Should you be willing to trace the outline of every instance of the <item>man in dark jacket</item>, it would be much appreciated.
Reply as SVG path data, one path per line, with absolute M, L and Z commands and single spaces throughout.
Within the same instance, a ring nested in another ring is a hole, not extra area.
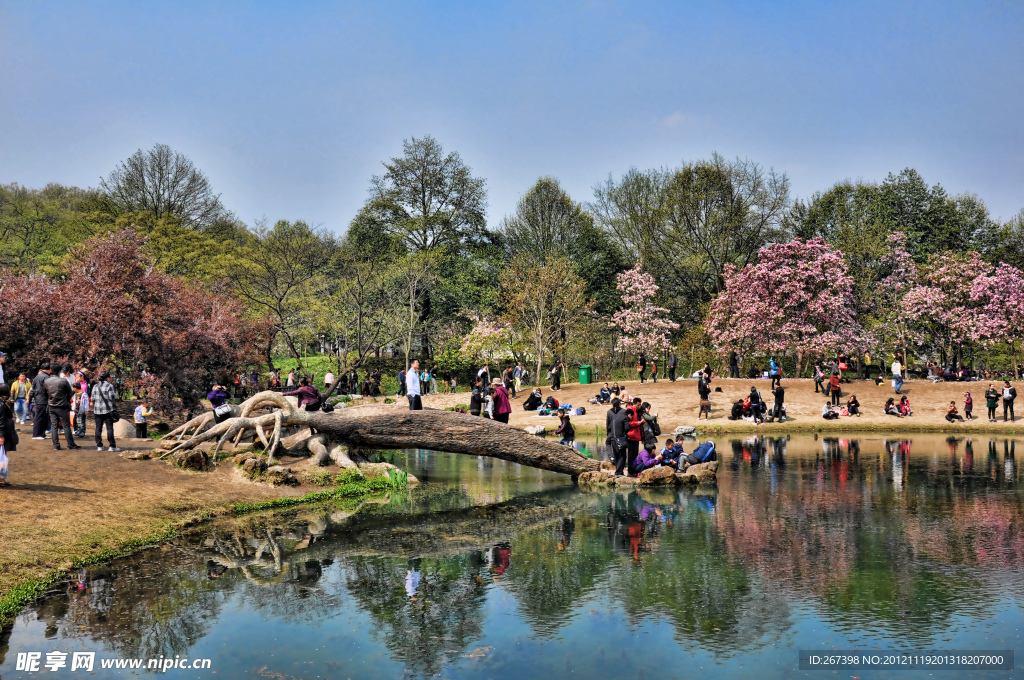
M 674 383 L 676 381 L 677 359 L 676 354 L 673 350 L 669 355 L 667 369 L 668 367 L 668 375 L 669 381 Z
M 72 450 L 81 448 L 75 442 L 71 427 L 70 408 L 73 391 L 67 379 L 51 375 L 42 383 L 47 397 L 47 410 L 50 421 L 52 441 L 55 450 L 61 450 L 59 438 L 59 427 L 63 427 L 68 450 Z M 66 366 L 65 373 L 69 373 L 71 368 Z
M 46 432 L 49 428 L 49 422 L 47 410 L 48 399 L 44 384 L 51 374 L 51 364 L 47 359 L 41 363 L 39 373 L 33 378 L 31 388 L 32 402 L 35 411 L 33 425 L 33 440 L 44 440 Z
M 609 436 L 612 442 L 616 476 L 622 476 L 625 472 L 627 461 L 627 434 L 630 420 L 629 413 L 626 409 L 621 408 L 619 399 L 613 399 L 612 408 L 608 413 L 607 421 Z

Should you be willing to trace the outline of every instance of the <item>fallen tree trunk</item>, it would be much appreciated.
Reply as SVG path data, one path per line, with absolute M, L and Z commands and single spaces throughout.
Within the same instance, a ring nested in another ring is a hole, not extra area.
M 215 460 L 224 444 L 233 437 L 238 441 L 251 430 L 266 447 L 269 464 L 281 445 L 282 430 L 289 427 L 310 428 L 317 434 L 306 440 L 305 447 L 320 465 L 326 461 L 335 445 L 340 444 L 353 448 L 379 448 L 424 449 L 497 458 L 524 465 L 577 477 L 582 473 L 600 469 L 600 462 L 584 457 L 573 449 L 553 443 L 498 422 L 465 414 L 439 410 L 407 411 L 396 408 L 377 409 L 366 407 L 339 410 L 329 413 L 304 411 L 296 408 L 278 393 L 261 391 L 235 409 L 236 416 L 218 424 L 207 414 L 200 415 L 168 434 L 167 439 L 179 438 L 179 442 L 160 457 L 170 456 L 209 441 L 218 441 L 211 457 Z M 270 407 L 275 410 L 262 415 L 252 415 L 256 411 Z M 292 454 L 303 447 L 301 442 L 287 450 Z M 347 464 L 338 452 L 339 464 Z

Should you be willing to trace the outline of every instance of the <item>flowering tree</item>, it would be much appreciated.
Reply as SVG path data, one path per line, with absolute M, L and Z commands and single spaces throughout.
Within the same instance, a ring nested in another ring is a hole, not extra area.
M 805 241 L 797 239 L 789 243 L 772 245 L 761 248 L 757 265 L 747 265 L 741 269 L 727 265 L 725 272 L 725 289 L 711 304 L 706 323 L 708 333 L 721 352 L 742 351 L 794 354 L 797 359 L 798 375 L 802 372 L 804 356 L 838 351 L 853 352 L 864 346 L 862 327 L 856 320 L 852 294 L 854 282 L 847 269 L 842 253 L 832 248 L 819 237 Z
M 1024 272 L 1010 265 L 1003 263 L 990 275 L 981 275 L 974 279 L 971 292 L 971 300 L 981 305 L 971 339 L 980 340 L 989 345 L 1005 341 L 1010 345 L 1015 367 L 1018 363 L 1018 350 L 1017 341 L 1024 337 Z
M 977 338 L 981 333 L 978 327 L 980 304 L 972 298 L 975 279 L 988 273 L 991 268 L 976 251 L 958 253 L 948 251 L 930 257 L 926 265 L 922 267 L 918 284 L 910 288 L 902 298 L 902 313 L 909 322 L 909 337 L 919 345 L 932 341 L 949 357 L 952 353 L 955 345 Z
M 464 338 L 461 348 L 463 355 L 482 360 L 503 359 L 516 358 L 516 351 L 522 343 L 509 322 L 498 319 L 490 319 L 471 316 L 474 322 L 473 327 L 468 335 Z
M 43 358 L 68 359 L 75 367 L 116 368 L 130 381 L 138 380 L 145 369 L 151 395 L 168 404 L 171 397 L 180 397 L 185 406 L 193 406 L 213 381 L 257 361 L 259 343 L 268 336 L 265 324 L 245 320 L 239 300 L 156 270 L 143 252 L 145 240 L 129 229 L 88 240 L 68 255 L 60 281 L 36 276 L 14 276 L 0 271 L 4 304 L 0 306 L 0 332 L 12 364 L 31 375 Z
M 609 325 L 621 332 L 618 342 L 618 349 L 623 352 L 639 354 L 644 353 L 652 355 L 669 348 L 670 344 L 669 336 L 672 331 L 678 329 L 679 325 L 665 317 L 670 310 L 654 305 L 653 300 L 660 288 L 656 284 L 653 276 L 642 271 L 642 263 L 638 261 L 633 268 L 617 275 L 617 289 L 620 290 L 623 307 L 613 315 Z
M 907 292 L 916 285 L 918 272 L 912 256 L 907 249 L 907 238 L 903 232 L 894 232 L 886 238 L 886 251 L 880 262 L 881 278 L 870 294 L 870 303 L 874 312 L 869 337 L 876 350 L 888 345 L 904 350 L 911 337 L 908 317 L 904 314 L 903 299 Z

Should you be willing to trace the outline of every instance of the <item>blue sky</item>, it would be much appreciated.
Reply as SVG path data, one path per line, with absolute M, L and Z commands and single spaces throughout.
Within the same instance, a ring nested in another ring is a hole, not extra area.
M 576 200 L 591 200 L 593 186 L 630 168 L 670 166 L 718 153 L 748 158 L 789 174 L 795 196 L 806 197 L 843 179 L 880 180 L 909 166 L 953 193 L 975 192 L 1004 220 L 1024 207 L 1024 3 L 1016 2 L 734 2 L 420 3 L 0 2 L 0 181 L 39 187 L 50 181 L 92 187 L 130 153 L 161 141 L 188 155 L 208 175 L 227 207 L 244 220 L 303 219 L 342 232 L 367 195 L 368 180 L 408 137 L 432 134 L 489 182 L 489 219 L 494 225 L 540 175 L 556 176 Z

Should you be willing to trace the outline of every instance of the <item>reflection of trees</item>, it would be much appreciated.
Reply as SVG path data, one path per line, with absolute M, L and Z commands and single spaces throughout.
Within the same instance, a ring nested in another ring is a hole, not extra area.
M 394 657 L 415 674 L 429 676 L 438 673 L 442 665 L 482 635 L 483 603 L 486 589 L 480 572 L 484 561 L 478 552 L 459 557 L 420 560 L 414 565 L 403 559 L 376 557 L 357 557 L 346 560 L 347 588 L 360 607 L 370 615 L 375 636 L 387 647 Z M 419 581 L 411 597 L 405 585 L 411 570 L 419 571 Z
M 728 487 L 714 520 L 732 557 L 740 557 L 767 582 L 779 584 L 797 594 L 813 594 L 839 626 L 857 631 L 876 626 L 922 643 L 945 630 L 956 614 L 984 616 L 995 600 L 994 589 L 958 565 L 1020 568 L 1024 547 L 1024 534 L 1018 530 L 1024 517 L 1014 474 L 1007 474 L 992 454 L 985 468 L 975 457 L 983 451 L 978 443 L 950 438 L 948 459 L 912 453 L 911 440 L 888 440 L 868 451 L 864 442 L 829 437 L 821 441 L 822 454 L 790 456 L 786 463 L 789 473 L 766 486 L 760 476 L 741 472 L 763 465 L 765 444 L 749 440 L 734 443 Z

